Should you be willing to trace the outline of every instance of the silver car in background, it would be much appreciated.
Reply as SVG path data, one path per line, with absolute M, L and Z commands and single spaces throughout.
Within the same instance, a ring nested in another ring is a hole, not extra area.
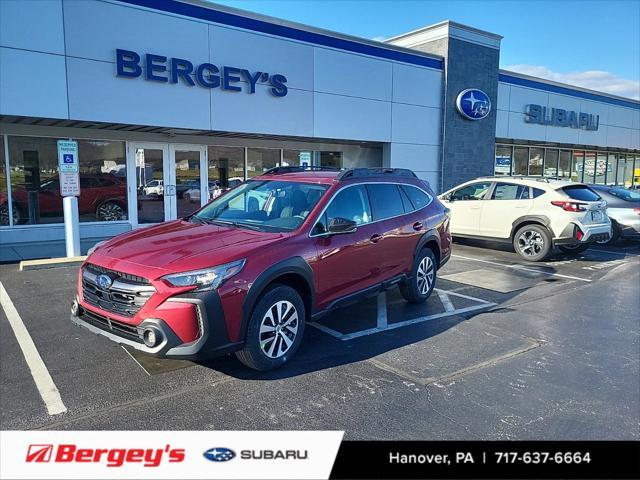
M 609 241 L 601 242 L 607 244 L 615 242 L 619 238 L 640 240 L 640 190 L 632 190 L 619 186 L 597 185 L 588 185 L 593 190 L 607 202 L 607 212 L 612 224 L 612 235 Z

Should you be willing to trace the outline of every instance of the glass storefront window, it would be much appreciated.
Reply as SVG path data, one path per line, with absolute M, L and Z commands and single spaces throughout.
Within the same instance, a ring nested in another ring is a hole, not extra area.
M 568 179 L 571 177 L 571 152 L 567 150 L 561 150 L 559 154 L 558 169 L 558 177 Z
M 176 197 L 177 217 L 181 218 L 193 213 L 196 209 L 200 208 L 201 202 L 200 154 L 199 150 L 175 150 L 175 157 L 176 181 Z M 213 184 L 210 190 L 216 190 Z
M 596 161 L 596 153 L 588 151 L 584 153 L 583 174 L 582 181 L 586 183 L 593 183 L 595 173 Z
M 496 147 L 495 160 L 495 170 L 494 168 L 495 175 L 511 175 L 512 155 L 512 146 L 503 146 L 499 145 Z
M 324 151 L 318 152 L 319 158 L 319 165 L 322 166 L 338 168 L 342 168 L 342 152 L 335 152 Z
M 35 224 L 60 223 L 64 221 L 58 178 L 57 139 L 51 138 L 25 137 L 10 136 L 9 141 L 9 155 L 11 174 L 11 192 L 14 209 L 14 224 Z M 81 194 L 78 200 L 80 222 L 127 220 L 127 198 L 125 158 L 125 142 L 92 140 L 78 140 L 78 150 Z
M 616 185 L 616 177 L 618 166 L 618 155 L 614 153 L 609 153 L 608 158 L 606 181 L 606 185 Z
M 626 155 L 624 164 L 621 155 L 618 166 L 618 184 L 624 185 L 625 187 L 629 187 L 633 185 L 634 171 L 634 159 L 633 155 Z M 622 168 L 622 173 L 621 170 L 621 163 L 623 163 Z
M 313 156 L 314 152 L 307 150 L 287 150 L 283 150 L 282 162 L 282 166 L 311 166 L 313 163 Z
M 214 197 L 226 190 L 234 187 L 241 183 L 245 180 L 245 168 L 244 161 L 245 151 L 244 147 L 208 146 L 208 176 L 210 196 Z
M 540 148 L 530 148 L 529 163 L 529 168 L 528 175 L 535 176 L 539 176 L 543 174 L 544 154 L 544 149 Z
M 633 173 L 633 185 L 637 185 L 640 184 L 640 155 L 636 155 L 635 157 L 635 161 Z
M 584 166 L 584 151 L 573 151 L 572 155 L 573 157 L 572 161 L 572 165 L 571 180 L 573 181 L 580 182 L 582 181 Z
M 162 149 L 146 148 L 135 148 L 137 197 L 138 223 L 142 224 L 155 223 L 159 223 L 165 221 L 164 200 L 164 191 L 163 172 L 164 154 Z
M 247 148 L 247 176 L 250 178 L 264 174 L 268 170 L 274 168 L 280 164 L 280 149 L 252 148 Z
M 597 152 L 595 163 L 595 170 L 593 179 L 593 183 L 598 184 L 604 184 L 606 179 L 607 171 L 607 152 Z M 588 180 L 591 181 L 591 176 Z M 585 181 L 587 181 L 586 178 L 585 176 Z
M 514 150 L 513 175 L 527 175 L 528 159 L 529 161 L 528 148 L 526 147 L 515 147 Z
M 0 226 L 6 226 L 10 224 L 10 220 L 8 200 L 7 189 L 7 175 L 4 148 L 4 136 L 0 135 Z
M 547 149 L 545 154 L 544 169 L 544 176 L 555 177 L 558 175 L 558 158 L 559 154 L 558 150 L 552 149 Z

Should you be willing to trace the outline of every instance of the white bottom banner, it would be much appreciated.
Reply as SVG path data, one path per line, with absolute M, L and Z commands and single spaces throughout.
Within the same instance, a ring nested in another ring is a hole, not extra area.
M 0 431 L 0 479 L 11 479 L 218 479 L 253 478 L 276 479 L 326 479 L 330 475 L 344 432 L 334 431 Z

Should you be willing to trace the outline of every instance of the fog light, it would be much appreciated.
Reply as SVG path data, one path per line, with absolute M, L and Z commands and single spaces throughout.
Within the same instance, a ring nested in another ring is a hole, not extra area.
M 157 345 L 161 340 L 161 334 L 154 329 L 150 328 L 146 328 L 143 333 L 143 341 L 147 347 L 153 347 Z
M 71 311 L 72 315 L 77 316 L 78 316 L 79 312 L 79 306 L 78 302 L 74 300 L 73 304 L 72 302 Z

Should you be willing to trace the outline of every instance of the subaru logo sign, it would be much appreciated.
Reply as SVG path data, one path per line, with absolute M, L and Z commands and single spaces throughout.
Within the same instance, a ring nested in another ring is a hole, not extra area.
M 96 277 L 96 282 L 99 287 L 103 289 L 107 289 L 111 286 L 113 282 L 112 278 L 105 274 L 101 274 Z
M 207 459 L 213 462 L 225 462 L 230 460 L 234 458 L 236 454 L 233 450 L 227 448 L 221 447 L 215 447 L 217 448 L 212 448 L 204 452 L 203 456 Z
M 470 120 L 479 120 L 487 117 L 491 109 L 491 102 L 487 94 L 478 89 L 466 89 L 459 93 L 456 102 L 457 108 L 461 115 Z

